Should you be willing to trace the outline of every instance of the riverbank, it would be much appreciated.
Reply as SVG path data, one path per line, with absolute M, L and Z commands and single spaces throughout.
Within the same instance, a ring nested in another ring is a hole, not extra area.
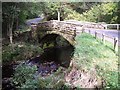
M 14 45 L 14 50 L 12 51 L 9 45 L 3 48 L 3 63 L 6 63 L 7 62 L 9 64 L 12 60 L 14 63 L 15 61 L 20 61 L 22 64 L 20 64 L 16 66 L 17 68 L 14 68 L 14 71 L 10 77 L 10 81 L 14 82 L 15 86 L 13 87 L 18 88 L 57 88 L 60 89 L 61 87 L 63 89 L 74 88 L 119 88 L 119 86 L 118 86 L 118 56 L 116 56 L 116 55 L 112 49 L 105 45 L 103 45 L 100 40 L 94 38 L 94 37 L 88 34 L 84 33 L 76 37 L 77 44 L 75 45 L 75 49 L 74 50 L 70 48 L 70 49 L 65 49 L 65 48 L 61 49 L 60 48 L 51 48 L 45 51 L 47 52 L 47 54 L 45 54 L 42 57 L 44 57 L 44 59 L 41 60 L 45 60 L 48 59 L 48 61 L 47 62 L 43 62 L 43 64 L 37 63 L 37 61 L 40 62 L 41 59 L 39 57 L 40 56 L 40 53 L 42 54 L 44 52 L 39 46 L 39 45 L 25 44 L 25 43 L 22 43 L 22 44 L 16 44 Z M 68 64 L 71 64 L 69 67 L 65 68 L 65 67 L 61 66 L 62 65 L 62 62 L 60 66 L 60 63 L 55 63 L 53 61 L 59 60 L 58 59 L 56 59 L 56 56 L 59 55 L 60 57 L 58 57 L 60 60 L 69 61 L 69 63 Z M 32 64 L 29 63 L 26 65 L 26 64 L 24 64 L 25 61 L 28 61 L 29 59 L 33 59 L 31 61 L 33 61 Z M 55 66 L 55 68 L 49 70 L 48 67 Z M 41 74 L 39 74 L 37 73 L 37 75 L 35 74 L 36 73 L 36 71 L 39 71 Z M 35 79 L 35 76 L 37 76 L 38 79 Z M 8 70 L 8 67 L 6 67 L 6 70 Z M 49 56 L 50 58 L 48 58 L 46 56 Z M 55 52 L 58 51 L 58 54 Z M 74 54 L 70 57 L 71 54 Z M 6 72 L 8 72 L 7 74 L 9 74 L 9 72 L 7 71 Z M 62 58 L 60 58 L 61 56 L 63 56 Z M 67 60 L 67 56 L 69 60 Z M 70 52 L 68 53 L 69 50 L 70 50 Z M 74 53 L 72 53 L 74 51 Z M 72 62 L 72 64 L 70 62 Z M 52 70 L 54 71 L 52 72 Z M 50 73 L 48 71 L 50 71 Z M 42 71 L 43 73 L 41 73 Z M 22 76 L 24 74 L 24 76 Z M 4 87 L 6 87 L 5 85 Z M 5 76 L 5 75 L 3 74 Z
M 78 67 L 79 67 L 85 70 L 86 71 L 93 71 L 97 73 L 97 76 L 103 77 L 102 78 L 104 81 L 104 88 L 117 88 L 119 87 L 118 80 L 118 56 L 114 52 L 112 48 L 112 44 L 108 43 L 104 44 L 99 39 L 95 39 L 94 36 L 89 35 L 89 34 L 84 33 L 79 36 L 77 36 L 76 39 L 77 43 L 75 47 L 76 47 L 74 57 L 74 63 L 76 63 Z

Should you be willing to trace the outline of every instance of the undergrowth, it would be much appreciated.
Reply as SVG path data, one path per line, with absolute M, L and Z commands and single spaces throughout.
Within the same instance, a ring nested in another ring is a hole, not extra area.
M 35 45 L 27 43 L 17 43 L 13 44 L 12 48 L 11 45 L 9 45 L 3 46 L 2 53 L 2 58 L 3 64 L 10 63 L 14 61 L 28 60 L 29 59 L 37 56 L 38 55 L 42 54 L 43 53 L 43 49 L 37 45 Z

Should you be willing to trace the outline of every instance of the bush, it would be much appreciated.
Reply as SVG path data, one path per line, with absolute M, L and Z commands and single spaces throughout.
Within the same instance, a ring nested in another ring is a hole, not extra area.
M 62 72 L 62 68 L 59 68 L 56 72 L 46 77 L 41 77 L 40 75 L 39 80 L 39 84 L 40 88 L 51 88 L 58 89 L 56 90 L 63 88 L 61 87 L 65 85 L 64 77 L 64 73 Z
M 65 20 L 73 19 L 76 20 L 82 21 L 97 22 L 103 22 L 110 23 L 114 23 L 118 22 L 118 14 L 117 10 L 118 6 L 117 8 L 117 3 L 111 2 L 110 3 L 106 3 L 98 4 L 97 6 L 95 5 L 89 10 L 85 12 L 84 11 L 82 15 L 79 11 L 79 13 L 71 9 L 67 9 L 66 12 L 67 12 L 66 15 L 67 13 Z
M 44 77 L 38 75 L 37 77 L 35 76 L 34 78 L 35 73 L 37 69 L 37 67 L 33 66 L 32 67 L 25 64 L 21 64 L 17 66 L 15 70 L 15 73 L 13 77 L 13 82 L 16 86 L 16 88 L 53 88 L 57 90 L 64 89 L 62 88 L 67 88 L 67 86 L 65 86 L 64 75 L 62 71 L 63 68 L 60 68 L 57 70 L 58 71 L 48 76 Z
M 34 75 L 37 69 L 37 67 L 36 66 L 32 66 L 32 67 L 25 64 L 21 64 L 17 66 L 15 70 L 15 72 L 13 78 L 13 82 L 17 87 L 18 88 L 37 88 L 38 86 L 38 81 L 36 80 L 35 79 Z
M 3 47 L 2 55 L 3 63 L 3 64 L 8 63 L 15 61 L 18 61 L 30 59 L 30 58 L 35 57 L 38 55 L 42 54 L 43 53 L 43 49 L 37 45 L 34 45 L 26 43 L 21 44 L 17 43 L 19 44 L 14 44 L 13 47 L 15 49 L 12 49 L 10 45 L 6 46 Z
M 67 13 L 66 12 L 67 16 L 66 15 L 65 20 L 73 19 L 74 20 L 80 20 L 81 17 L 80 14 L 75 11 L 70 9 L 66 9 Z

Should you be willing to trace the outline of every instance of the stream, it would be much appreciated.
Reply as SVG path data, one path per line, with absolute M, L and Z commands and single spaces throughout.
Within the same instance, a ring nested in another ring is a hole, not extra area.
M 72 55 L 73 57 L 74 48 L 71 46 L 68 46 L 64 47 L 54 47 L 45 49 L 43 54 L 38 57 L 32 58 L 34 59 L 26 60 L 23 62 L 21 63 L 25 63 L 27 65 L 31 66 L 36 65 L 37 67 L 37 71 L 35 75 L 37 75 L 46 76 L 51 74 L 56 71 L 59 67 L 60 66 L 65 67 L 65 68 L 69 67 L 69 66 L 71 59 Z M 10 89 L 15 89 L 15 86 L 11 84 L 11 77 L 14 75 L 15 67 L 20 64 L 10 64 L 8 65 L 4 65 L 2 68 L 2 88 L 3 90 Z

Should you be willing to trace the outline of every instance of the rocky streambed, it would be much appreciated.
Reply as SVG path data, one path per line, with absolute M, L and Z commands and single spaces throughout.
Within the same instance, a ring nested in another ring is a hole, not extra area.
M 43 76 L 44 77 L 49 75 L 55 72 L 56 72 L 59 67 L 60 66 L 65 67 L 69 67 L 70 62 L 71 58 L 71 53 L 73 53 L 73 48 L 71 47 L 61 47 L 63 48 L 57 47 L 59 48 L 49 48 L 43 51 L 45 52 L 41 55 L 36 57 L 29 60 L 22 61 L 19 63 L 14 63 L 6 65 L 5 64 L 2 68 L 2 86 L 3 90 L 9 89 L 13 88 L 11 89 L 15 88 L 15 86 L 11 84 L 11 78 L 13 77 L 15 69 L 19 64 L 25 64 L 27 66 L 31 66 L 29 67 L 36 66 L 37 68 L 36 73 L 34 75 L 35 77 L 39 76 Z
M 37 75 L 45 76 L 51 74 L 57 70 L 60 65 L 58 64 L 54 61 L 46 61 L 42 63 L 41 64 L 38 60 L 38 62 L 34 60 L 30 60 L 24 63 L 27 65 L 32 66 L 37 66 L 36 76 Z
M 38 67 L 37 68 L 36 73 L 34 73 L 34 77 L 40 76 L 44 77 L 49 75 L 53 73 L 58 69 L 60 65 L 58 64 L 54 61 L 46 61 L 41 63 L 39 59 L 39 57 L 36 58 L 19 63 L 21 64 L 25 64 L 26 66 L 30 66 L 32 68 L 34 66 Z M 9 89 L 13 89 L 16 87 L 11 83 L 12 79 L 12 78 L 14 74 L 15 68 L 20 64 L 10 64 L 12 65 L 7 65 L 3 67 L 2 82 L 2 86 L 3 90 Z

